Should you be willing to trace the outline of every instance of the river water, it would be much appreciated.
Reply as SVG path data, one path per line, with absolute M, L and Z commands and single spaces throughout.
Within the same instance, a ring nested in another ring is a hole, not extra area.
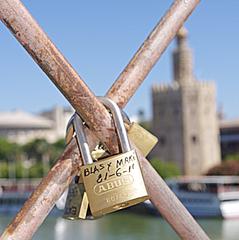
M 129 213 L 123 213 L 120 212 L 111 214 L 96 220 L 74 221 L 66 220 L 60 217 L 49 216 L 44 222 L 35 235 L 33 239 L 38 240 L 71 240 L 75 239 L 88 240 L 97 240 L 101 239 L 108 240 L 152 240 L 156 239 L 169 240 L 180 239 L 166 222 L 160 217 L 140 215 Z M 220 240 L 239 240 L 239 220 L 206 219 L 197 220 L 199 223 L 207 233 L 211 239 Z M 0 216 L 0 232 L 2 233 L 4 229 L 8 224 L 13 216 Z

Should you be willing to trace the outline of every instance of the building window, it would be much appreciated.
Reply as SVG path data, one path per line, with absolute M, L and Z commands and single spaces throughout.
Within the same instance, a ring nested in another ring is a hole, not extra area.
M 194 144 L 198 143 L 198 139 L 196 135 L 192 135 L 191 140 L 193 144 Z
M 159 140 L 159 144 L 162 146 L 164 146 L 166 143 L 166 138 L 164 136 L 160 136 L 158 140 Z

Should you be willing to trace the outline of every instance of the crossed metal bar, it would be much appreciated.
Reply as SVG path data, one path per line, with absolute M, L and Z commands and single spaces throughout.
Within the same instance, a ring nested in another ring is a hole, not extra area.
M 0 0 L 0 19 L 10 30 L 16 38 L 53 82 L 87 123 L 89 127 L 86 133 L 91 150 L 100 141 L 105 144 L 111 153 L 118 153 L 118 144 L 113 124 L 109 115 L 105 108 L 97 99 L 80 77 L 72 67 L 49 39 L 30 14 L 19 0 Z M 106 95 L 117 103 L 121 108 L 125 106 L 152 68 L 184 22 L 197 5 L 200 0 L 175 0 L 169 10 L 157 25 L 109 90 Z M 4 232 L 1 239 L 31 239 L 33 235 L 44 220 L 58 199 L 67 187 L 75 174 L 79 171 L 82 161 L 75 139 L 72 139 L 57 162 L 42 181 Z M 209 239 L 208 237 L 172 192 L 146 159 L 141 154 L 136 148 L 138 154 L 148 192 L 151 200 L 162 215 L 174 229 L 182 239 Z

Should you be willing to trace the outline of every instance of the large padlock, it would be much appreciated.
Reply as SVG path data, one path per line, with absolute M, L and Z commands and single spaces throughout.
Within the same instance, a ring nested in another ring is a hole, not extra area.
M 81 167 L 81 174 L 89 201 L 91 212 L 94 217 L 96 217 L 128 207 L 149 199 L 146 189 L 141 171 L 140 165 L 135 150 L 131 150 L 121 112 L 116 103 L 109 99 L 100 97 L 100 100 L 110 111 L 113 117 L 119 140 L 122 153 L 98 161 Z M 89 147 L 85 141 L 79 141 L 79 146 L 82 152 L 88 152 L 88 158 L 91 158 L 90 154 Z
M 67 219 L 73 220 L 84 219 L 92 219 L 92 216 L 89 207 L 89 203 L 87 195 L 82 181 L 81 176 L 75 176 L 70 185 L 69 186 L 64 213 L 63 217 Z M 71 118 L 67 126 L 66 135 L 66 143 L 67 143 L 72 139 L 75 133 L 75 135 L 77 142 L 82 141 L 81 138 L 83 138 L 83 141 L 87 141 L 84 138 L 84 134 L 82 137 L 81 135 L 83 131 L 83 126 L 82 121 L 79 116 L 75 113 Z M 91 159 L 87 159 L 82 156 L 83 162 L 83 164 L 87 164 L 92 163 Z M 83 152 L 83 155 L 88 155 L 88 151 L 87 154 Z

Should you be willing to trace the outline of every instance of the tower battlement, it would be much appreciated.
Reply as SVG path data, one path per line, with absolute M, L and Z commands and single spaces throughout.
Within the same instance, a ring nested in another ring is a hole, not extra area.
M 212 88 L 212 87 L 215 88 L 215 81 L 211 80 L 203 80 L 195 82 L 197 83 L 199 87 L 203 89 Z
M 172 84 L 168 83 L 170 84 L 163 84 L 165 83 L 158 84 L 154 83 L 156 84 L 153 84 L 152 89 L 152 93 L 155 94 L 163 92 L 170 92 L 178 90 L 180 86 L 179 85 L 177 82 L 173 82 Z

